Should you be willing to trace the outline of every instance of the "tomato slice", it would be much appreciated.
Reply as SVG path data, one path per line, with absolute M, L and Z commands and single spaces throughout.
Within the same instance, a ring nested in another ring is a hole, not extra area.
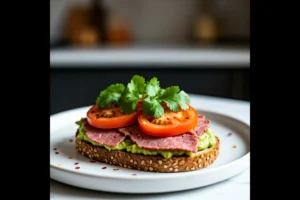
M 137 112 L 136 112 L 129 114 L 124 114 L 118 106 L 113 106 L 109 108 L 100 108 L 96 105 L 93 105 L 87 113 L 87 120 L 90 125 L 97 128 L 107 129 L 124 127 L 127 126 L 137 123 Z
M 138 117 L 139 126 L 142 132 L 149 135 L 159 137 L 166 137 L 178 135 L 182 134 L 196 127 L 198 123 L 198 113 L 193 107 L 189 106 L 190 107 L 186 110 L 182 110 L 178 112 L 173 112 L 167 109 L 165 109 L 164 115 L 156 120 L 154 117 L 146 117 L 142 111 L 139 112 Z

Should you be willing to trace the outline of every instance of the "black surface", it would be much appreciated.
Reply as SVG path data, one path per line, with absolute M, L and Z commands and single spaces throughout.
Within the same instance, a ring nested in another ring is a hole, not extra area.
M 143 76 L 147 79 L 157 76 L 161 83 L 162 87 L 177 85 L 188 93 L 192 93 L 206 95 L 244 100 L 249 100 L 249 69 L 209 69 L 169 68 L 153 69 L 149 68 L 135 68 L 125 69 L 119 68 L 79 69 L 51 69 L 51 86 L 50 91 L 51 93 L 50 114 L 52 114 L 66 110 L 93 104 L 100 91 L 110 84 L 118 82 L 126 84 L 135 73 Z

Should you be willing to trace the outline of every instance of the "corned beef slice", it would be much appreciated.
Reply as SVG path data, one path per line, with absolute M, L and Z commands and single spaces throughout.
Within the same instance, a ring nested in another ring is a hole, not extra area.
M 117 129 L 107 129 L 109 130 L 104 129 L 100 129 L 90 126 L 86 120 L 84 120 L 83 123 L 84 128 L 89 139 L 98 143 L 110 146 L 116 146 L 120 144 L 126 137 L 126 136 L 120 133 L 119 133 Z
M 200 136 L 208 129 L 210 124 L 210 120 L 205 120 L 205 116 L 201 115 L 198 115 L 198 124 L 194 129 L 195 133 L 199 136 L 198 137 Z
M 198 152 L 197 151 L 198 138 L 194 135 L 189 133 L 186 133 L 181 135 L 170 137 L 156 137 L 147 135 L 141 132 L 138 125 L 128 127 L 120 128 L 119 131 L 130 137 L 132 141 L 136 143 L 139 147 L 147 149 L 158 150 L 182 150 L 194 152 Z

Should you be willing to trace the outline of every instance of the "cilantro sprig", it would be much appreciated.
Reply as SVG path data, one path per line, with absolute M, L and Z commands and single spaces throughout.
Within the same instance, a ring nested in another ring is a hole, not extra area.
M 98 96 L 96 100 L 96 104 L 101 108 L 107 108 L 111 106 L 112 104 L 117 105 L 119 105 L 119 102 L 122 95 L 124 91 L 125 87 L 123 84 L 119 83 L 115 84 L 112 84 L 105 89 L 106 90 L 101 91 L 100 95 Z
M 188 104 L 190 101 L 188 94 L 186 93 L 177 86 L 172 86 L 165 88 L 161 88 L 159 80 L 155 77 L 146 82 L 143 76 L 135 75 L 126 86 L 119 83 L 110 85 L 104 90 L 100 94 L 96 101 L 97 105 L 102 108 L 109 108 L 112 104 L 120 106 L 123 112 L 129 114 L 136 111 L 138 101 L 142 101 L 142 109 L 146 116 L 153 116 L 157 118 L 161 117 L 164 113 L 164 109 L 162 105 L 161 105 L 163 101 L 169 109 L 174 112 L 178 112 L 180 109 L 185 110 L 188 108 Z

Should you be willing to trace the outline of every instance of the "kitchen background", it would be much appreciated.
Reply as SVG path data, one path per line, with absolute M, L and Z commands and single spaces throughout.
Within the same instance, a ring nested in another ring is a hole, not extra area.
M 160 79 L 163 87 L 178 85 L 187 92 L 191 93 L 249 101 L 250 35 L 250 0 L 97 0 L 50 0 L 50 60 L 51 82 L 51 97 L 50 114 L 74 108 L 93 104 L 101 89 L 112 83 L 118 82 L 125 83 L 135 74 L 143 75 L 147 79 L 156 76 Z

